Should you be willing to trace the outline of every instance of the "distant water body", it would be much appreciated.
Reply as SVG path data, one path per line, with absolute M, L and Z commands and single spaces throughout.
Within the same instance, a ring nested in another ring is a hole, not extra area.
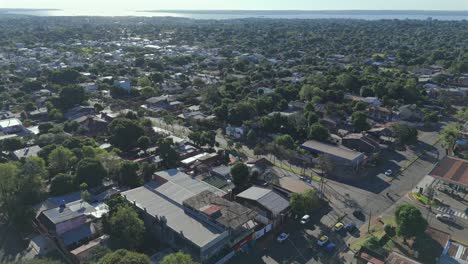
M 239 10 L 147 10 L 138 11 L 128 10 L 89 10 L 35 9 L 0 9 L 0 14 L 10 14 L 40 16 L 129 16 L 154 17 L 173 17 L 195 19 L 210 19 L 215 20 L 232 19 L 255 18 L 278 19 L 361 19 L 365 20 L 398 19 L 403 20 L 408 19 L 425 20 L 430 18 L 440 20 L 468 20 L 468 11 L 414 11 L 410 10 L 406 11 L 388 10 L 372 10 L 312 11 L 299 11 L 289 10 L 267 11 Z

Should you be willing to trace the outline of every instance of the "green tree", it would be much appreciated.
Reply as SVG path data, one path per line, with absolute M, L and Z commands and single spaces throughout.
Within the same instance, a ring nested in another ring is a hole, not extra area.
M 25 228 L 30 227 L 31 221 L 35 217 L 35 212 L 32 206 L 44 199 L 44 193 L 43 191 L 44 183 L 40 176 L 36 175 L 32 175 L 22 174 L 23 169 L 16 163 L 10 163 L 0 163 L 0 210 L 7 221 L 7 224 L 12 223 L 20 228 Z
M 315 96 L 323 97 L 323 91 L 318 87 L 307 84 L 305 84 L 305 86 L 304 84 L 299 92 L 299 97 L 303 100 L 309 101 Z
M 69 85 L 71 86 L 66 86 L 61 89 L 59 93 L 58 103 L 57 107 L 63 110 L 67 110 L 73 107 L 78 104 L 80 104 L 86 99 L 86 95 L 83 87 L 74 85 Z
M 465 108 L 458 110 L 455 116 L 457 118 L 462 121 L 468 121 L 468 107 L 465 107 Z
M 185 253 L 179 251 L 179 252 L 167 255 L 162 259 L 161 264 L 196 264 L 198 263 L 194 261 L 191 256 Z
M 42 158 L 38 157 L 32 157 L 25 158 L 24 162 L 21 166 L 21 168 L 20 173 L 25 176 L 29 177 L 38 176 L 43 179 L 47 178 L 47 174 L 45 162 Z
M 133 188 L 140 186 L 143 184 L 143 180 L 138 174 L 139 167 L 138 164 L 130 161 L 124 161 L 121 165 L 121 167 L 119 171 L 119 177 L 120 183 L 126 186 Z
M 13 137 L 11 138 L 7 138 L 1 141 L 0 142 L 0 151 L 12 151 L 20 149 L 23 147 L 24 147 L 24 141 L 19 137 Z
M 65 69 L 63 70 L 58 70 L 51 73 L 50 76 L 49 80 L 54 83 L 64 85 L 75 83 L 78 79 L 80 75 L 81 74 L 77 71 L 73 69 Z
M 401 145 L 415 144 L 413 143 L 417 142 L 417 139 L 418 133 L 417 129 L 407 124 L 403 123 L 398 123 L 391 125 L 391 128 L 393 136 L 397 139 L 397 143 Z
M 397 233 L 405 239 L 417 236 L 423 234 L 426 229 L 428 225 L 427 221 L 424 218 L 421 213 L 417 208 L 412 205 L 405 204 L 397 207 L 395 212 L 395 216 L 397 227 Z
M 282 135 L 275 138 L 275 144 L 279 145 L 286 148 L 287 149 L 293 149 L 295 148 L 295 144 L 294 140 L 290 135 L 286 134 L 284 135 Z
M 151 261 L 149 257 L 143 254 L 126 250 L 124 249 L 119 249 L 119 250 L 112 252 L 111 252 L 107 254 L 98 261 L 97 264 L 151 264 Z
M 141 170 L 144 181 L 147 182 L 151 180 L 153 176 L 153 175 L 156 171 L 156 165 L 152 163 L 147 162 L 143 162 L 141 165 Z
M 441 141 L 442 146 L 444 147 L 449 154 L 453 151 L 456 141 L 460 136 L 461 128 L 462 128 L 460 124 L 456 123 L 451 123 L 444 127 L 440 133 L 439 137 Z
M 85 158 L 79 162 L 77 166 L 76 173 L 76 179 L 78 184 L 86 183 L 90 187 L 94 187 L 98 186 L 102 184 L 103 179 L 107 177 L 107 172 L 106 170 L 99 160 L 92 158 Z
M 302 193 L 293 193 L 291 196 L 290 202 L 291 208 L 295 213 L 300 215 L 309 214 L 320 207 L 320 200 L 317 194 L 314 190 L 310 189 Z
M 76 161 L 76 158 L 72 152 L 67 148 L 60 146 L 59 146 L 50 153 L 48 157 L 49 169 L 49 170 L 53 176 L 54 175 L 58 173 L 63 173 L 68 172 Z
M 60 173 L 53 178 L 51 182 L 50 189 L 50 194 L 53 195 L 57 196 L 62 195 L 73 192 L 78 190 L 78 187 L 76 183 L 75 184 L 75 179 L 73 175 L 69 174 Z
M 149 148 L 151 141 L 150 143 L 150 138 L 146 136 L 142 136 L 138 138 L 137 143 L 140 149 L 144 150 L 145 151 Z
M 152 85 L 152 81 L 147 77 L 141 77 L 143 78 L 139 78 L 137 84 L 139 85 L 137 86 L 145 87 L 150 86 Z
M 427 111 L 424 116 L 423 118 L 423 122 L 428 123 L 435 123 L 439 121 L 439 118 L 437 113 L 433 111 Z
M 114 248 L 118 248 L 135 249 L 139 248 L 142 244 L 145 231 L 144 223 L 138 216 L 137 212 L 132 207 L 128 206 L 119 206 L 116 210 L 111 216 L 109 220 L 109 229 L 111 237 L 111 243 Z
M 309 129 L 308 138 L 320 141 L 326 141 L 329 137 L 330 135 L 327 129 L 322 125 L 318 123 L 316 123 L 309 127 Z
M 250 180 L 250 175 L 248 167 L 244 163 L 240 162 L 238 162 L 232 166 L 231 171 L 230 170 L 233 180 L 233 182 L 238 188 L 243 189 L 247 187 L 248 187 Z
M 48 122 L 44 123 L 40 123 L 38 127 L 39 131 L 40 134 L 44 134 L 49 133 L 49 129 L 50 130 L 55 126 L 52 123 Z
M 359 111 L 352 113 L 352 123 L 355 129 L 359 132 L 368 130 L 370 127 L 369 123 L 367 122 L 367 118 L 366 114 L 360 111 Z
M 155 83 L 162 83 L 164 80 L 164 76 L 163 74 L 159 72 L 156 72 L 152 74 L 150 78 L 151 78 L 151 80 Z
M 132 147 L 135 146 L 139 137 L 144 135 L 144 131 L 142 127 L 135 121 L 127 118 L 116 118 L 109 124 L 108 128 L 110 136 L 111 143 L 122 150 L 128 150 Z
M 158 142 L 158 147 L 159 145 L 158 152 L 160 157 L 162 161 L 162 165 L 167 168 L 173 168 L 177 166 L 178 164 L 179 156 L 172 146 L 174 145 L 173 141 L 169 138 L 164 138 L 166 139 L 160 139 Z

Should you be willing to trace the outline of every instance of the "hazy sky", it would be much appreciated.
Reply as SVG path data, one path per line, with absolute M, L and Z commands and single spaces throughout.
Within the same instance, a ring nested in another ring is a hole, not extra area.
M 0 8 L 40 8 L 79 9 L 139 10 L 158 9 L 215 9 L 266 10 L 283 9 L 304 10 L 339 10 L 362 9 L 388 9 L 437 10 L 468 10 L 468 0 L 0 0 Z

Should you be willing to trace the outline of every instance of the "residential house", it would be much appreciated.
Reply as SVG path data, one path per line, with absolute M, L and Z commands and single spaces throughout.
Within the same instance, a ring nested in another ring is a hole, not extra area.
M 92 116 L 96 115 L 96 112 L 93 106 L 84 106 L 78 105 L 70 109 L 65 113 L 64 117 L 69 120 L 74 120 L 84 116 Z
M 46 120 L 48 117 L 48 113 L 47 108 L 43 107 L 44 108 L 40 108 L 33 111 L 30 111 L 28 114 L 28 118 L 32 119 L 33 120 Z
M 188 121 L 197 121 L 210 120 L 215 118 L 215 116 L 211 115 L 210 116 L 202 113 L 203 112 L 198 111 L 194 111 L 192 112 L 186 112 L 178 115 L 177 117 L 183 120 Z
M 226 128 L 226 135 L 233 138 L 238 139 L 242 138 L 244 136 L 244 132 L 245 132 L 243 127 L 237 127 L 228 125 Z
M 131 81 L 128 79 L 123 78 L 119 78 L 119 79 L 113 81 L 114 86 L 115 86 L 128 92 L 129 93 L 130 93 L 131 87 Z
M 39 146 L 35 145 L 35 146 L 28 147 L 17 150 L 16 149 L 13 153 L 12 151 L 12 157 L 14 160 L 18 160 L 25 159 L 29 157 L 36 157 L 41 149 Z
M 92 82 L 88 83 L 82 83 L 78 85 L 83 88 L 86 92 L 90 93 L 94 93 L 98 91 L 98 87 L 96 83 Z
M 4 134 L 11 134 L 20 133 L 24 131 L 25 129 L 23 126 L 22 122 L 19 119 L 15 118 L 9 118 L 11 119 L 6 119 L 0 120 L 0 132 L 2 132 Z
M 421 121 L 424 115 L 424 113 L 414 104 L 410 105 L 404 105 L 398 108 L 398 112 L 397 114 L 400 119 L 406 121 L 417 121 L 415 122 Z
M 380 100 L 376 97 L 363 97 L 350 94 L 345 94 L 344 98 L 347 100 L 358 102 L 362 102 L 366 103 L 375 107 L 380 107 L 382 104 Z
M 95 116 L 83 116 L 73 120 L 79 124 L 79 129 L 78 131 L 83 134 L 89 136 L 96 136 L 101 135 L 107 133 L 107 129 L 108 123 L 106 120 L 99 118 Z
M 387 122 L 391 120 L 392 118 L 392 111 L 386 108 L 382 107 L 376 107 L 372 106 L 368 108 L 366 113 L 369 118 L 378 121 L 382 121 Z
M 358 133 L 354 134 L 349 134 L 342 138 L 342 145 L 343 145 L 348 148 L 359 151 L 359 152 L 370 153 L 374 153 L 380 151 L 380 146 L 378 142 L 373 138 L 369 135 L 361 133 Z
M 167 95 L 161 95 L 163 96 L 149 98 L 145 101 L 146 103 L 145 107 L 150 110 L 154 111 L 167 110 L 178 110 L 182 105 L 182 103 L 174 99 L 173 96 Z
M 75 248 L 83 243 L 95 238 L 100 231 L 98 225 L 88 220 L 88 216 L 95 212 L 95 208 L 84 201 L 80 200 L 66 204 L 63 200 L 59 206 L 44 210 L 39 213 L 36 219 L 36 223 L 41 231 L 45 233 L 50 237 L 54 239 L 62 249 L 67 250 Z
M 271 224 L 274 226 L 277 226 L 283 223 L 290 211 L 290 205 L 288 200 L 284 198 L 280 195 L 272 190 L 253 186 L 237 195 L 236 196 L 236 201 L 257 211 L 258 213 L 256 220 L 266 225 Z
M 303 143 L 300 147 L 316 155 L 325 155 L 328 157 L 337 165 L 348 167 L 352 167 L 354 169 L 358 169 L 365 162 L 366 158 L 365 154 L 363 153 L 348 149 L 342 146 L 338 146 L 313 140 L 311 140 Z

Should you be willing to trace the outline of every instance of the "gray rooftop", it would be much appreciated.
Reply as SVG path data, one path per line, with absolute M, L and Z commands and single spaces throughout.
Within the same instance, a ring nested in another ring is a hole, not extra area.
M 235 230 L 247 222 L 254 219 L 257 214 L 256 212 L 238 203 L 229 201 L 216 195 L 209 191 L 203 191 L 203 192 L 184 201 L 184 205 L 192 209 L 201 213 L 206 212 L 205 208 L 212 206 L 220 208 L 221 215 L 214 220 L 218 222 L 224 226 Z
M 52 223 L 56 224 L 76 218 L 85 214 L 89 214 L 95 211 L 94 207 L 84 201 L 80 200 L 79 201 L 75 201 L 67 204 L 63 207 L 58 206 L 51 209 L 46 210 L 42 212 Z
M 26 158 L 36 156 L 38 155 L 38 153 L 41 149 L 39 146 L 35 145 L 35 146 L 28 147 L 14 151 L 14 153 L 13 153 L 16 159 Z
M 354 160 L 363 154 L 359 152 L 348 149 L 340 146 L 336 146 L 331 144 L 323 143 L 318 141 L 312 140 L 310 140 L 303 143 L 302 147 L 315 150 L 320 152 L 323 153 L 342 158 L 348 160 Z
M 260 204 L 276 215 L 280 213 L 289 207 L 289 201 L 273 191 L 268 189 L 256 187 L 254 186 L 237 195 L 237 197 L 258 202 Z
M 95 227 L 93 223 L 89 223 L 82 225 L 77 228 L 71 230 L 66 232 L 63 234 L 61 236 L 65 245 L 68 246 L 75 243 L 92 236 L 97 232 Z
M 176 169 L 171 169 L 171 170 L 156 172 L 155 175 L 163 179 L 168 182 L 165 183 L 159 180 L 150 183 L 147 185 L 156 188 L 161 193 L 167 196 L 172 200 L 180 204 L 185 200 L 206 190 L 208 190 L 214 193 L 219 196 L 223 196 L 227 193 L 205 182 L 197 180 L 186 174 Z
M 182 205 L 175 202 L 160 194 L 150 186 L 146 185 L 121 193 L 129 202 L 135 202 L 138 207 L 145 211 L 150 215 L 160 218 L 164 217 L 166 221 L 167 226 L 176 232 L 178 232 L 198 246 L 202 247 L 221 236 L 227 236 L 227 231 L 220 231 L 208 225 L 207 225 L 185 213 Z

